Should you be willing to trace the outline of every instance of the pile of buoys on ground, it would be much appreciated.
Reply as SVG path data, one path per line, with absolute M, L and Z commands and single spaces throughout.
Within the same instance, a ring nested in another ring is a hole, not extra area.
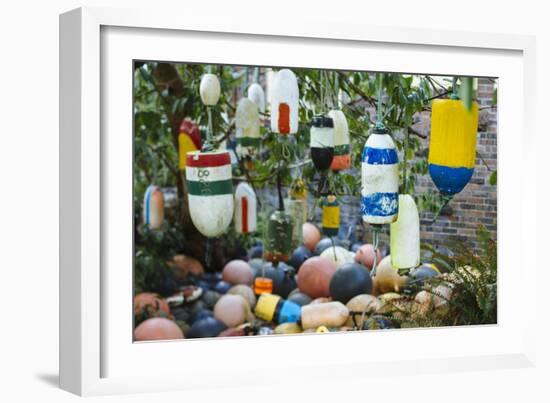
M 371 244 L 355 245 L 352 253 L 336 238 L 321 238 L 321 232 L 314 224 L 306 223 L 303 227 L 303 243 L 294 250 L 287 262 L 274 263 L 262 260 L 261 248 L 254 246 L 249 252 L 250 260 L 230 260 L 219 273 L 207 273 L 199 261 L 184 255 L 176 255 L 169 266 L 177 275 L 180 289 L 176 295 L 161 296 L 153 293 L 139 293 L 134 297 L 135 341 L 143 341 L 192 338 L 290 334 L 381 329 L 390 329 L 407 325 L 399 322 L 399 310 L 407 309 L 418 315 L 428 315 L 445 308 L 453 293 L 452 287 L 440 282 L 433 290 L 425 287 L 431 278 L 442 276 L 437 267 L 428 263 L 417 265 L 405 277 L 393 266 L 391 255 L 382 256 L 378 250 L 378 268 L 376 276 L 370 277 L 375 251 Z M 255 280 L 260 277 L 271 280 L 270 289 L 258 292 Z

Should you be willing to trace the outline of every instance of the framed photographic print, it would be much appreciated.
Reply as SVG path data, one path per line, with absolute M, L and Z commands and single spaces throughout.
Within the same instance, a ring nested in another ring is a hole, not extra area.
M 306 19 L 290 31 L 269 21 L 236 23 L 221 18 L 182 23 L 169 13 L 80 8 L 61 16 L 61 155 L 60 380 L 63 388 L 79 394 L 99 394 L 271 383 L 300 376 L 323 380 L 331 367 L 343 378 L 359 369 L 386 368 L 395 375 L 429 367 L 431 371 L 529 366 L 533 358 L 532 333 L 523 319 L 536 298 L 529 294 L 518 305 L 515 288 L 535 273 L 534 256 L 524 255 L 521 267 L 514 263 L 514 251 L 527 247 L 527 233 L 534 233 L 530 200 L 536 192 L 534 177 L 518 167 L 528 162 L 533 151 L 530 101 L 534 89 L 533 40 L 528 37 L 330 24 Z M 204 356 L 223 357 L 212 367 Z M 142 367 L 156 368 L 154 374 L 144 375 Z

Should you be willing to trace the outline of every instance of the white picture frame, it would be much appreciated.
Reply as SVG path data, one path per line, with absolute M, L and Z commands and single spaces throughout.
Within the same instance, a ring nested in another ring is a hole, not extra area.
M 332 380 L 365 374 L 374 368 L 395 374 L 533 366 L 534 360 L 534 330 L 528 326 L 528 315 L 534 315 L 536 294 L 525 294 L 520 308 L 510 300 L 515 282 L 536 275 L 535 254 L 524 255 L 521 269 L 513 266 L 514 247 L 526 248 L 536 232 L 535 220 L 521 219 L 532 216 L 536 194 L 536 175 L 521 177 L 506 161 L 516 158 L 525 164 L 532 160 L 535 152 L 533 104 L 535 88 L 534 39 L 528 36 L 385 27 L 346 23 L 328 23 L 301 16 L 300 24 L 278 24 L 270 19 L 239 21 L 214 16 L 182 20 L 176 15 L 155 10 L 124 10 L 83 7 L 60 16 L 60 386 L 79 395 L 146 392 L 233 385 L 252 385 L 290 381 L 295 378 Z M 138 59 L 292 66 L 289 56 L 274 60 L 282 49 L 305 67 L 321 67 L 473 75 L 499 76 L 499 186 L 498 201 L 499 271 L 499 324 L 490 326 L 333 334 L 321 337 L 305 335 L 223 340 L 190 340 L 156 343 L 131 343 L 131 293 L 125 302 L 113 297 L 113 287 L 123 286 L 122 295 L 131 287 L 128 247 L 131 243 L 130 214 L 122 214 L 131 184 L 131 154 L 127 148 L 131 135 L 131 91 L 127 91 L 131 73 L 127 60 Z M 331 51 L 335 58 L 323 61 L 315 53 L 303 55 L 308 45 Z M 138 359 L 159 369 L 151 376 L 132 371 Z M 200 362 L 203 354 L 228 357 L 214 369 Z M 250 363 L 260 354 L 265 354 L 269 367 L 261 362 Z M 123 247 L 113 249 L 107 239 L 116 239 Z M 378 346 L 367 354 L 355 354 L 370 345 Z M 107 270 L 115 261 L 121 264 L 119 271 Z M 432 348 L 407 349 L 407 343 Z M 404 67 L 399 55 L 407 55 L 408 65 Z M 186 52 L 173 46 L 185 42 Z M 511 323 L 520 312 L 524 319 Z M 139 36 L 139 48 L 132 41 Z M 361 54 L 374 56 L 365 61 Z M 515 106 L 513 118 L 507 113 Z M 255 50 L 245 54 L 244 48 Z

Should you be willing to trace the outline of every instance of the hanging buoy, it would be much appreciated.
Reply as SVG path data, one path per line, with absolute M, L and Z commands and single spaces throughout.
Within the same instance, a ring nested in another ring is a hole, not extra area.
M 398 208 L 398 158 L 396 149 L 393 141 L 385 128 L 380 129 L 376 128 L 366 141 L 363 151 L 362 158 L 362 174 L 361 205 L 363 221 L 370 224 L 387 224 L 393 222 L 397 216 Z
M 209 74 L 204 74 L 201 80 L 199 90 L 201 99 L 205 106 L 212 106 L 216 105 L 219 99 L 221 91 L 221 88 L 219 80 L 217 76 L 213 74 L 207 73 Z
M 330 237 L 337 235 L 340 227 L 340 206 L 336 196 L 332 195 L 323 198 L 321 202 L 322 212 L 322 230 L 323 234 Z
M 399 269 L 412 268 L 420 265 L 420 226 L 418 209 L 414 200 L 410 195 L 406 194 L 399 196 L 398 219 L 390 225 L 390 239 L 391 261 L 392 266 Z
M 460 99 L 437 99 L 432 102 L 431 127 L 428 163 L 428 170 L 434 183 L 443 195 L 452 195 L 460 192 L 470 180 L 473 174 L 475 164 L 478 121 L 478 104 L 474 101 L 469 111 Z
M 285 209 L 292 218 L 293 225 L 292 236 L 292 247 L 295 248 L 302 243 L 303 238 L 302 227 L 306 220 L 304 205 L 303 200 L 297 199 L 288 198 L 284 200 L 284 205 Z
M 292 71 L 288 69 L 283 69 L 276 73 L 271 91 L 271 128 L 273 132 L 285 135 L 297 133 L 298 128 L 299 94 L 297 81 L 296 77 Z
M 334 171 L 344 170 L 350 168 L 351 162 L 349 129 L 347 120 L 343 112 L 339 110 L 331 110 L 329 113 L 329 117 L 333 119 L 334 125 L 334 156 L 330 168 Z
M 312 160 L 316 169 L 321 172 L 328 170 L 333 160 L 334 152 L 334 122 L 331 117 L 323 115 L 318 115 L 313 117 L 311 122 L 310 141 L 310 148 Z
M 291 216 L 284 211 L 280 210 L 275 210 L 269 217 L 266 229 L 266 239 L 264 247 L 264 260 L 272 262 L 287 262 L 292 251 L 292 243 L 293 221 Z
M 144 225 L 154 230 L 158 229 L 162 226 L 164 218 L 164 197 L 163 193 L 160 188 L 154 185 L 150 185 L 147 189 L 144 196 L 144 204 L 143 209 Z
M 253 83 L 249 86 L 248 90 L 248 94 L 247 97 L 256 104 L 260 113 L 264 113 L 265 111 L 265 94 L 263 88 L 257 83 Z
M 186 167 L 186 160 L 187 152 L 199 150 L 201 149 L 202 142 L 199 127 L 193 122 L 190 119 L 186 118 L 180 124 L 178 140 L 179 146 L 179 165 L 181 170 L 184 170 Z
M 307 218 L 308 208 L 307 204 L 308 194 L 307 188 L 303 179 L 299 178 L 295 178 L 291 183 L 289 190 L 289 195 L 290 199 L 295 200 L 300 200 L 302 203 L 304 220 L 302 224 L 306 222 Z
M 235 228 L 238 233 L 248 234 L 256 231 L 257 213 L 257 202 L 255 192 L 249 184 L 245 182 L 241 182 L 237 187 L 235 193 L 235 213 L 234 218 L 235 224 Z
M 260 125 L 258 109 L 255 103 L 247 98 L 242 98 L 238 104 L 235 117 L 236 135 L 236 151 L 239 157 L 250 157 L 254 155 L 260 146 L 261 137 L 260 136 Z
M 207 237 L 215 237 L 225 232 L 231 222 L 233 216 L 234 202 L 230 156 L 228 151 L 219 151 L 205 152 L 195 151 L 187 154 L 186 169 L 187 188 L 190 216 L 197 230 Z

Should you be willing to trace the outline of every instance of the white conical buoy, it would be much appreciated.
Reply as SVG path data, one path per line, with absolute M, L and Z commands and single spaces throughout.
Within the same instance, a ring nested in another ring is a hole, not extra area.
M 237 187 L 235 193 L 235 212 L 234 219 L 236 232 L 246 234 L 256 231 L 257 215 L 257 201 L 255 193 L 251 186 L 245 182 L 241 182 Z
M 292 71 L 288 69 L 283 69 L 276 73 L 272 86 L 270 99 L 271 105 L 271 127 L 273 132 L 285 135 L 296 133 L 298 129 L 299 93 L 297 81 L 296 77 Z
M 265 94 L 263 88 L 257 83 L 252 83 L 249 87 L 247 97 L 256 104 L 260 113 L 264 113 L 265 111 Z
M 212 106 L 216 105 L 220 97 L 221 89 L 220 83 L 218 78 L 216 75 L 208 73 L 202 77 L 199 90 L 201 99 L 205 106 Z
M 400 269 L 417 267 L 420 263 L 420 226 L 418 209 L 412 196 L 407 194 L 399 196 L 398 218 L 390 227 L 390 239 L 391 261 L 393 267 Z

